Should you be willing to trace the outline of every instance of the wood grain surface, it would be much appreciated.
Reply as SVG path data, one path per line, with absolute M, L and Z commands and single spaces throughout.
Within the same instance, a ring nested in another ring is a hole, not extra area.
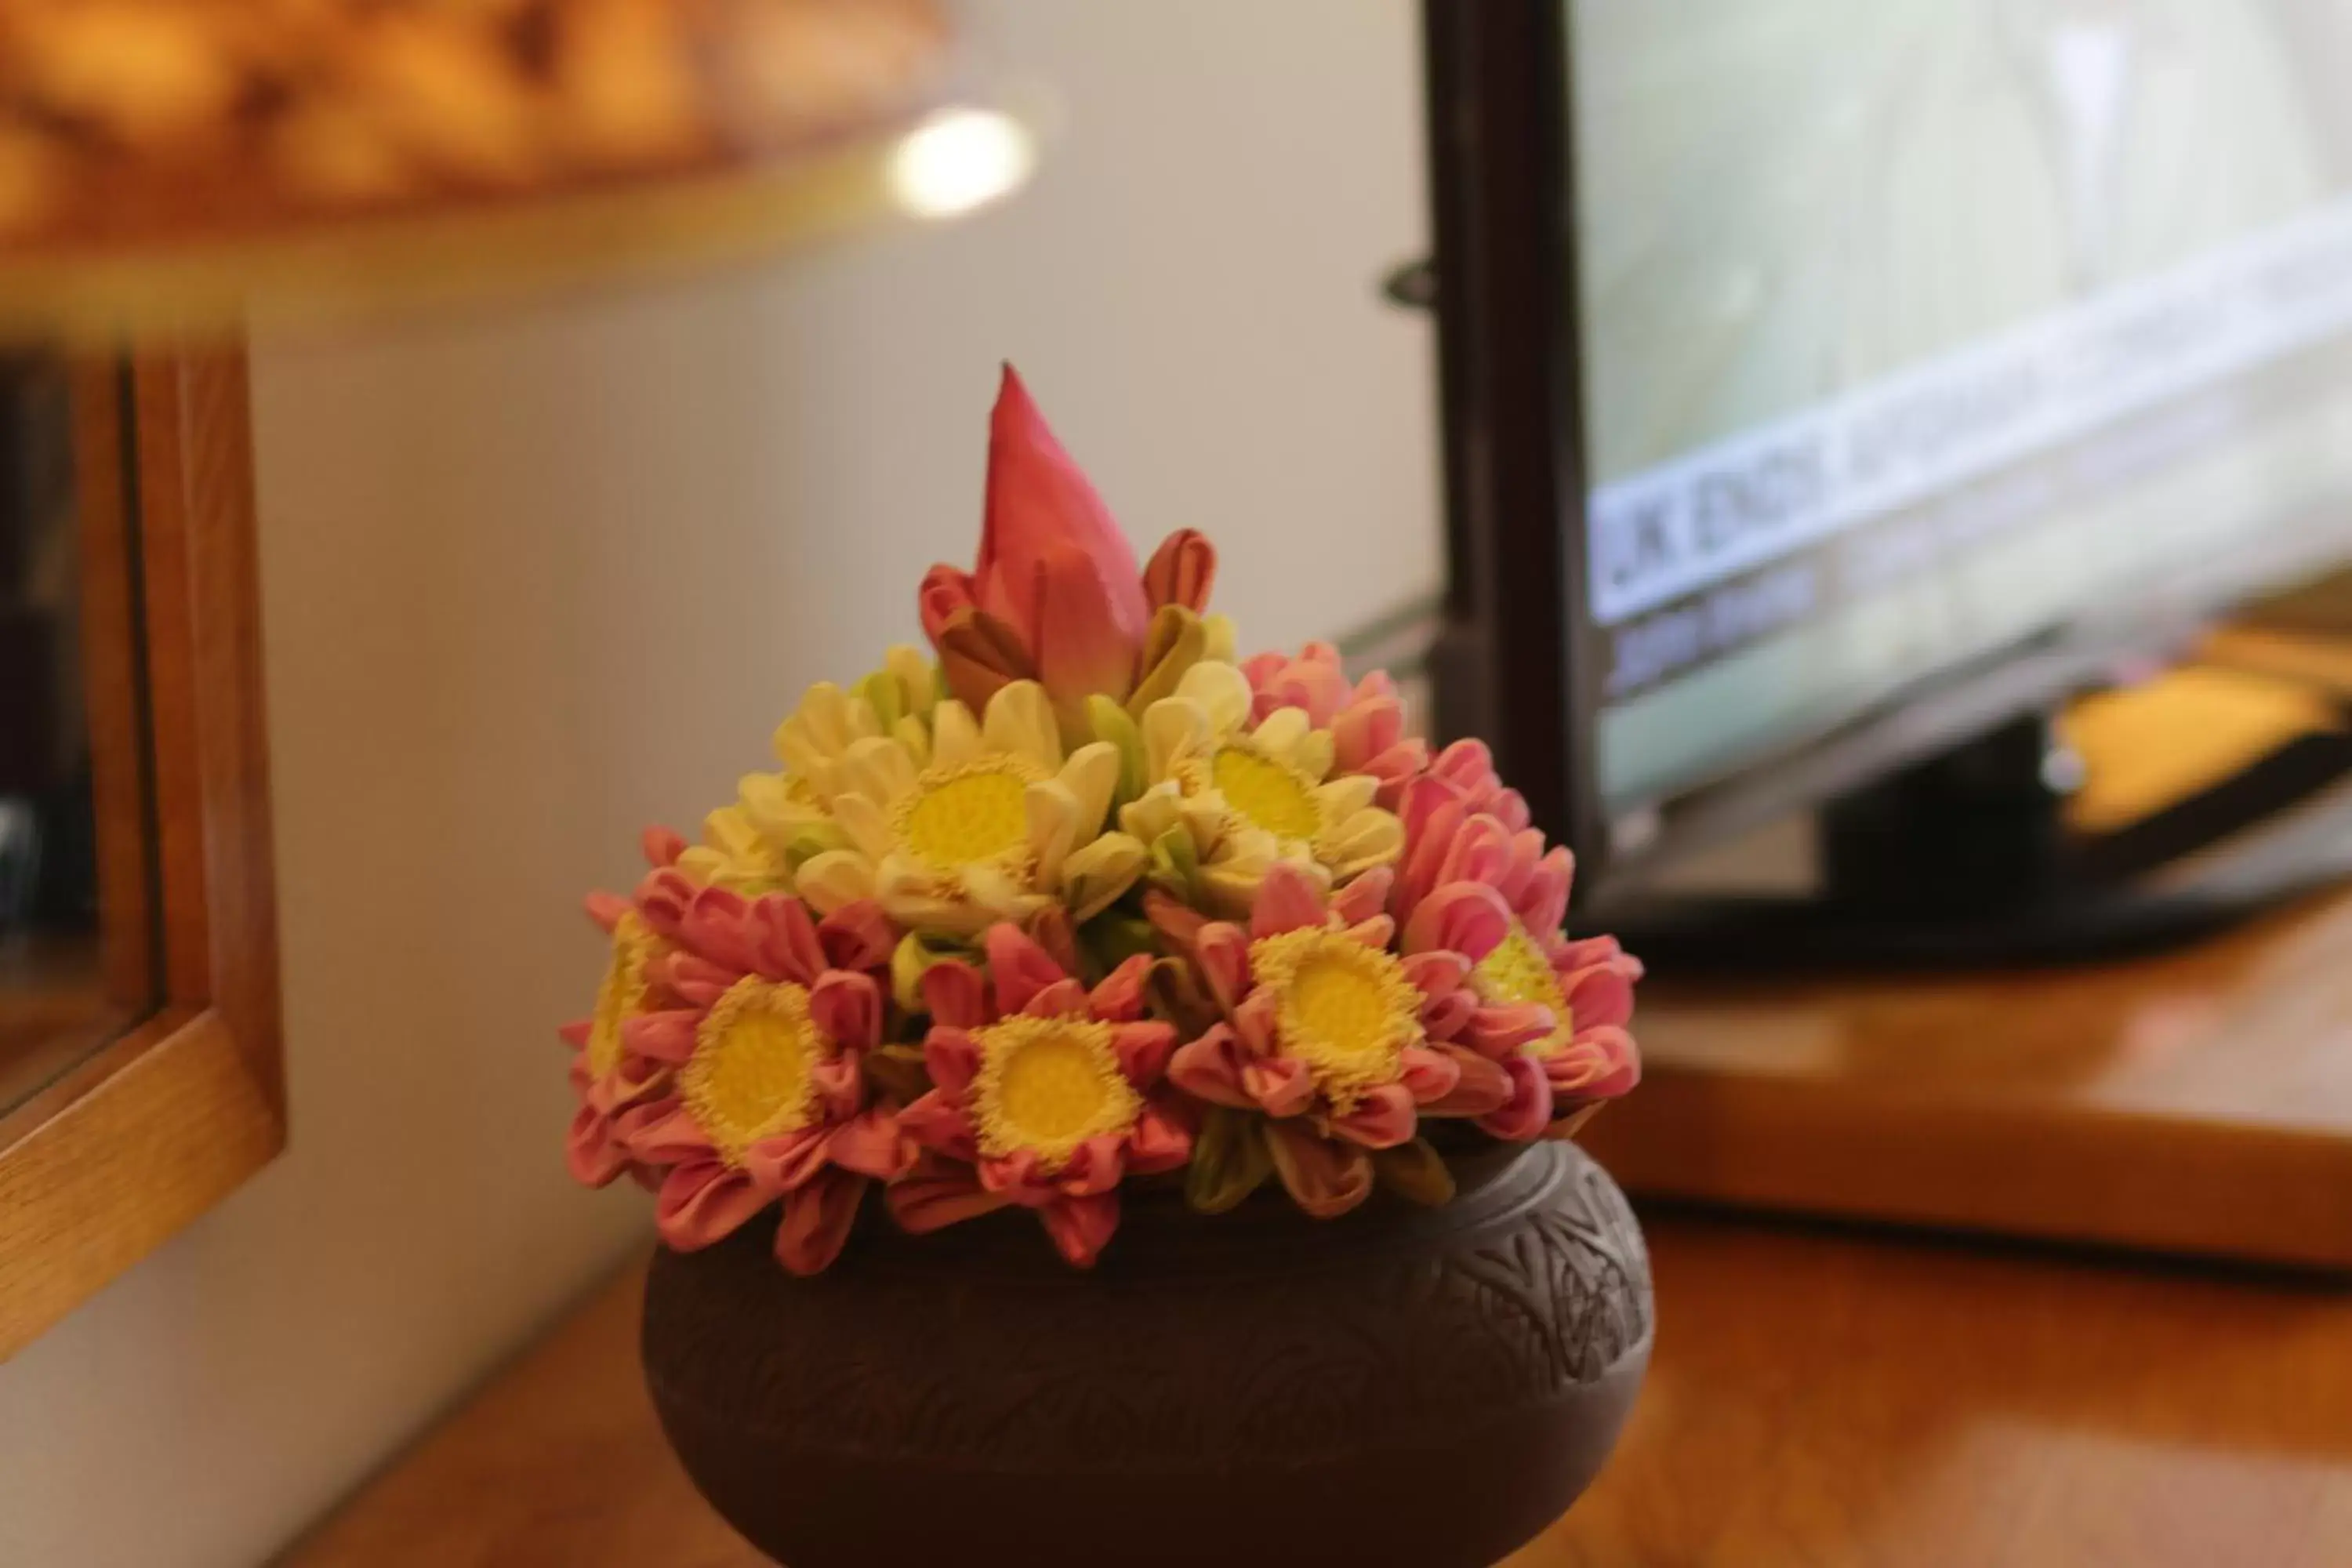
M 1583 1139 L 1630 1190 L 1769 1207 L 2352 1268 L 2352 891 L 2318 898 L 2180 951 L 2099 965 L 2009 972 L 1644 985 L 1636 1027 L 1646 1062 L 1643 1089 L 1594 1121 Z
M 2341 1568 L 2352 1548 L 2352 1291 L 2308 1280 L 2105 1260 L 1896 1236 L 1807 1230 L 1682 1213 L 1650 1216 L 1661 1321 L 1654 1369 L 1622 1447 L 1592 1493 L 1507 1568 L 2079 1568 L 2113 1563 L 2146 1568 Z M 284 1558 L 285 1568 L 755 1568 L 759 1559 L 700 1504 L 663 1444 L 639 1379 L 635 1342 L 642 1267 L 618 1278 Z M 973 1563 L 1006 1560 L 976 1542 Z
M 241 353 L 175 353 L 137 362 L 118 399 L 85 396 L 77 435 L 87 474 L 120 461 L 125 477 L 115 501 L 136 493 L 137 578 L 146 695 L 141 765 L 152 769 L 152 804 L 118 789 L 99 804 L 110 825 L 129 815 L 152 822 L 160 948 L 160 1010 L 0 1115 L 0 1359 L 4 1359 L 230 1191 L 281 1148 L 284 1135 L 276 945 L 247 389 Z

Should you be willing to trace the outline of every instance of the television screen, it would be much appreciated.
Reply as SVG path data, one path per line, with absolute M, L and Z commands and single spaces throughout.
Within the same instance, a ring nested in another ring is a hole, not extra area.
M 1596 729 L 1599 792 L 1613 812 L 1663 800 L 1805 743 L 1972 663 L 1995 661 L 2034 641 L 2189 616 L 2352 554 L 2352 0 L 1568 0 L 1591 616 L 1610 658 Z

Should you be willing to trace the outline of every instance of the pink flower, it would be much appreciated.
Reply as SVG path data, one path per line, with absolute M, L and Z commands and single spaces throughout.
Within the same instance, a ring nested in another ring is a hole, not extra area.
M 902 1174 L 913 1157 L 890 1107 L 871 1102 L 862 1070 L 864 1055 L 882 1039 L 887 992 L 875 974 L 886 971 L 898 934 L 869 902 L 848 905 L 818 922 L 797 899 L 773 894 L 754 899 L 718 887 L 698 887 L 676 869 L 662 869 L 641 886 L 636 905 L 644 922 L 672 944 L 659 978 L 677 1005 L 636 1016 L 622 1028 L 628 1049 L 667 1070 L 667 1091 L 635 1126 L 628 1142 L 634 1157 L 663 1171 L 656 1208 L 657 1229 L 667 1244 L 682 1251 L 711 1245 L 781 1199 L 776 1256 L 794 1273 L 815 1274 L 836 1257 L 855 1220 L 867 1181 Z
M 1143 1018 L 1149 957 L 1129 958 L 1088 993 L 1028 934 L 1001 923 L 984 933 L 987 975 L 962 961 L 947 960 L 926 970 L 921 984 L 934 1022 L 925 1044 L 925 1061 L 935 1088 L 902 1112 L 901 1127 L 928 1152 L 915 1172 L 888 1191 L 893 1214 L 908 1231 L 920 1234 L 1010 1205 L 1034 1210 L 1057 1249 L 1075 1266 L 1090 1267 L 1119 1223 L 1118 1187 L 1124 1176 L 1171 1171 L 1190 1159 L 1192 1135 L 1178 1102 L 1162 1091 L 1162 1075 L 1176 1037 L 1173 1025 Z
M 566 1140 L 567 1165 L 576 1180 L 599 1188 L 626 1172 L 647 1183 L 653 1176 L 631 1157 L 628 1145 L 634 1131 L 645 1121 L 648 1106 L 667 1089 L 668 1068 L 627 1049 L 624 1026 L 634 1017 L 673 1005 L 658 980 L 670 948 L 625 898 L 599 892 L 587 899 L 587 913 L 611 938 L 611 954 L 592 1016 L 562 1026 L 558 1035 L 575 1050 L 568 1076 L 580 1102 Z M 656 828 L 643 836 L 643 848 L 649 864 L 657 868 L 673 864 L 685 847 L 677 834 Z
M 1300 1207 L 1320 1218 L 1345 1213 L 1368 1197 L 1374 1179 L 1370 1152 L 1400 1146 L 1415 1138 L 1421 1114 L 1484 1116 L 1505 1103 L 1511 1086 L 1496 1062 L 1454 1042 L 1476 1012 L 1476 1000 L 1464 986 L 1473 961 L 1461 952 L 1433 947 L 1401 957 L 1390 951 L 1394 924 L 1380 909 L 1391 888 L 1386 868 L 1366 873 L 1328 897 L 1297 868 L 1280 863 L 1267 872 L 1246 930 L 1225 921 L 1202 924 L 1192 936 L 1193 961 L 1224 1019 L 1177 1051 L 1169 1072 L 1177 1086 L 1211 1104 L 1261 1112 L 1275 1169 Z
M 1086 697 L 1099 694 L 1124 702 L 1138 682 L 1156 610 L 1171 604 L 1196 613 L 1204 608 L 1214 576 L 1214 552 L 1204 537 L 1188 529 L 1170 535 L 1140 574 L 1130 546 L 1089 481 L 1060 445 L 1008 363 L 992 417 L 986 505 L 978 562 L 970 574 L 945 564 L 934 566 L 920 585 L 919 605 L 925 631 L 939 649 L 949 687 L 976 710 L 1004 684 L 1027 678 L 1041 681 L 1067 726 L 1078 723 Z
M 1286 706 L 1305 711 L 1312 728 L 1330 730 L 1334 739 L 1334 773 L 1369 774 L 1381 781 L 1377 804 L 1393 812 L 1406 784 L 1431 766 L 1426 742 L 1406 735 L 1403 703 L 1393 680 L 1384 671 L 1373 671 L 1351 686 L 1347 680 L 1338 650 L 1328 643 L 1309 643 L 1296 658 L 1277 652 L 1258 655 L 1242 665 L 1255 693 L 1253 721 L 1261 722 Z
M 1408 844 L 1390 908 L 1402 922 L 1405 950 L 1433 944 L 1473 952 L 1476 961 L 1467 981 L 1481 1005 L 1462 1039 L 1510 1073 L 1511 1100 L 1479 1121 L 1487 1131 L 1508 1140 L 1570 1135 L 1593 1108 L 1633 1089 L 1640 1078 L 1639 1055 L 1628 1028 L 1642 964 L 1605 934 L 1573 942 L 1564 932 L 1573 871 L 1573 858 L 1564 847 L 1547 847 L 1540 831 L 1525 825 L 1524 805 L 1515 793 L 1501 789 L 1480 746 L 1473 752 L 1449 747 L 1455 767 L 1412 781 L 1402 807 Z

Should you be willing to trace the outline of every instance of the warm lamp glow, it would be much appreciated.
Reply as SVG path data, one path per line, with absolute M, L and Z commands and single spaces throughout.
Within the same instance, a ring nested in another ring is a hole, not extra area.
M 1025 180 L 1034 162 L 1034 146 L 1025 129 L 1004 114 L 982 110 L 954 110 L 934 116 L 908 137 L 894 153 L 888 175 L 898 201 L 913 216 L 944 219 L 968 213 L 1012 191 Z
M 946 219 L 1003 196 L 1025 179 L 1035 156 L 1029 132 L 1007 114 L 972 106 L 943 0 L 0 0 L 0 331 L 116 341 L 124 332 L 226 326 L 527 289 L 580 275 L 662 271 L 773 252 L 891 216 Z

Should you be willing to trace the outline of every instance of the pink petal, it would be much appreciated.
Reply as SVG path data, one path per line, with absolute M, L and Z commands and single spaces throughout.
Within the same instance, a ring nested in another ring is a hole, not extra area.
M 1291 1058 L 1257 1058 L 1245 1062 L 1240 1070 L 1243 1087 L 1251 1099 L 1271 1117 L 1285 1118 L 1301 1114 L 1313 1101 L 1318 1091 L 1310 1070 L 1306 1064 Z
M 815 1063 L 808 1072 L 824 1121 L 838 1122 L 853 1118 L 865 1108 L 865 1080 L 856 1058 L 845 1054 Z
M 925 1068 L 939 1091 L 961 1100 L 978 1073 L 981 1058 L 978 1044 L 963 1027 L 935 1024 L 924 1041 Z
M 1433 950 L 1408 954 L 1402 961 L 1407 978 L 1425 995 L 1435 998 L 1460 988 L 1469 974 L 1472 963 L 1456 950 Z
M 1199 1037 L 1177 1048 L 1168 1064 L 1168 1079 L 1186 1092 L 1206 1102 L 1239 1109 L 1255 1109 L 1255 1102 L 1243 1085 L 1244 1058 L 1237 1037 L 1229 1026 L 1219 1023 Z
M 757 1184 L 772 1192 L 791 1192 L 806 1184 L 826 1167 L 831 1132 L 824 1127 L 814 1125 L 759 1142 L 745 1152 L 744 1167 Z
M 1057 545 L 1076 552 L 1088 566 L 1088 579 L 1105 618 L 1129 647 L 1140 646 L 1150 611 L 1131 549 L 1093 487 L 1055 437 L 1016 374 L 1007 364 L 992 419 L 982 536 L 974 579 L 980 607 L 1007 622 L 1034 647 L 1043 618 L 1034 568 L 1041 555 Z
M 1347 928 L 1346 933 L 1349 939 L 1372 949 L 1384 952 L 1389 950 L 1395 935 L 1395 924 L 1392 918 L 1383 913 L 1376 915 Z
M 1113 1133 L 1087 1140 L 1072 1154 L 1055 1180 L 1060 1191 L 1071 1196 L 1091 1196 L 1114 1190 L 1126 1173 L 1125 1135 Z
M 1153 960 L 1149 953 L 1138 953 L 1119 963 L 1087 996 L 1087 1008 L 1096 1019 L 1113 1022 L 1126 1022 L 1141 1017 L 1146 1003 L 1146 984 Z
M 1451 881 L 1436 889 L 1418 905 L 1406 925 L 1402 948 L 1408 953 L 1446 951 L 1461 953 L 1474 963 L 1488 955 L 1508 934 L 1512 914 L 1496 889 L 1480 882 Z
M 1374 757 L 1396 744 L 1402 736 L 1404 720 L 1402 701 L 1391 696 L 1353 704 L 1336 716 L 1331 725 L 1335 746 L 1335 766 L 1342 773 L 1366 772 L 1366 764 Z
M 642 831 L 640 837 L 640 852 L 649 867 L 656 869 L 673 866 L 688 847 L 686 840 L 674 830 L 658 826 L 650 826 Z
M 675 1098 L 652 1108 L 633 1133 L 629 1149 L 635 1158 L 648 1163 L 668 1166 L 711 1159 L 713 1145 L 689 1110 Z
M 674 1066 L 682 1065 L 690 1058 L 696 1044 L 697 1027 L 703 1015 L 697 1010 L 668 1010 L 637 1016 L 624 1021 L 620 1028 L 624 1050 L 653 1060 Z
M 712 1159 L 680 1166 L 665 1179 L 656 1200 L 656 1228 L 663 1241 L 676 1251 L 691 1251 L 704 1247 L 728 1237 L 767 1206 L 775 1194 L 759 1188 L 745 1172 L 730 1168 Z
M 1370 1154 L 1360 1147 L 1322 1137 L 1300 1122 L 1267 1123 L 1268 1146 L 1277 1174 L 1297 1205 L 1314 1218 L 1333 1218 L 1360 1205 L 1372 1191 L 1373 1176 Z
M 1541 1065 L 1522 1055 L 1515 1055 L 1502 1064 L 1511 1081 L 1511 1096 L 1505 1105 L 1477 1120 L 1477 1125 L 1496 1138 L 1508 1142 L 1529 1142 L 1540 1136 L 1550 1123 L 1553 1108 L 1553 1091 Z
M 1573 1024 L 1580 1031 L 1588 1026 L 1622 1026 L 1633 1016 L 1634 997 L 1633 979 L 1619 965 L 1604 963 L 1559 977 Z
M 1202 930 L 1209 923 L 1204 916 L 1156 887 L 1144 893 L 1143 908 L 1146 920 L 1166 939 L 1170 948 L 1180 954 L 1194 951 Z
M 1402 1053 L 1400 1081 L 1416 1105 L 1423 1105 L 1441 1100 L 1454 1089 L 1460 1079 L 1460 1065 L 1446 1052 L 1423 1046 L 1407 1047 Z
M 1041 1158 L 1034 1149 L 1017 1149 L 1005 1156 L 984 1156 L 976 1163 L 982 1186 L 1024 1206 L 1039 1207 L 1061 1195 L 1055 1183 L 1041 1170 Z
M 971 576 L 947 564 L 935 564 L 925 575 L 919 589 L 919 611 L 926 637 L 936 642 L 957 611 L 977 607 Z
M 583 1048 L 586 1046 L 593 1029 L 593 1021 L 590 1019 L 580 1019 L 560 1026 L 557 1032 L 560 1038 L 568 1046 L 575 1049 Z
M 1023 1013 L 1030 1000 L 1040 991 L 1070 978 L 1038 942 L 1016 926 L 1000 922 L 989 928 L 982 940 L 999 1014 L 1008 1016 Z
M 1032 1016 L 1055 1018 L 1084 1015 L 1087 1004 L 1087 994 L 1076 979 L 1064 978 L 1035 991 L 1020 1011 Z
M 681 952 L 671 954 L 663 969 L 663 983 L 679 997 L 699 1007 L 708 1007 L 742 976 L 743 971 L 726 968 L 693 954 Z
M 1006 1206 L 1008 1199 L 982 1189 L 970 1168 L 926 1156 L 908 1176 L 891 1184 L 886 1195 L 893 1219 L 909 1234 L 923 1235 Z
M 1139 1174 L 1152 1174 L 1181 1167 L 1190 1162 L 1194 1140 L 1193 1132 L 1174 1114 L 1162 1105 L 1148 1104 L 1129 1136 L 1127 1161 L 1129 1169 Z
M 935 1025 L 964 1029 L 980 1026 L 990 1019 L 984 982 L 979 971 L 962 960 L 948 959 L 934 963 L 922 973 L 921 986 L 925 1005 Z
M 1035 658 L 1039 680 L 1060 713 L 1082 715 L 1085 699 L 1097 693 L 1123 702 L 1131 689 L 1146 628 L 1126 624 L 1107 594 L 1094 562 L 1077 546 L 1056 542 L 1042 549 L 1033 565 L 1038 617 L 1034 626 L 1023 628 Z
M 1483 1055 L 1499 1061 L 1520 1057 L 1523 1047 L 1547 1037 L 1559 1026 L 1552 1010 L 1538 1004 L 1489 1004 L 1477 1007 L 1467 1027 L 1453 1037 Z
M 696 890 L 694 883 L 672 867 L 650 872 L 640 883 L 634 900 L 641 915 L 658 934 L 673 938 L 680 928 Z
M 1394 879 L 1393 868 L 1383 866 L 1364 872 L 1331 895 L 1329 909 L 1346 927 L 1357 926 L 1383 913 Z
M 784 1196 L 782 1219 L 775 1244 L 775 1255 L 787 1271 L 804 1277 L 820 1273 L 837 1258 L 854 1226 L 866 1184 L 866 1177 L 836 1170 L 824 1172 L 818 1180 Z
M 878 1179 L 888 1180 L 902 1175 L 912 1166 L 917 1152 L 912 1140 L 901 1131 L 896 1113 L 878 1108 L 869 1109 L 833 1131 L 827 1149 L 827 1159 L 839 1167 Z
M 574 1115 L 566 1139 L 566 1166 L 575 1181 L 593 1188 L 602 1188 L 629 1168 L 628 1152 L 613 1138 L 606 1115 L 592 1107 L 583 1106 Z
M 608 933 L 614 930 L 623 917 L 632 912 L 632 905 L 628 900 L 609 892 L 596 891 L 588 895 L 584 901 L 584 908 L 589 917 L 596 925 Z
M 826 966 L 824 950 L 809 910 L 798 899 L 769 894 L 751 902 L 742 925 L 751 968 L 768 979 L 787 980 L 803 986 L 813 985 Z
M 1252 938 L 1259 940 L 1299 929 L 1320 928 L 1326 923 L 1327 905 L 1324 895 L 1308 875 L 1297 866 L 1285 862 L 1276 864 L 1266 872 L 1253 907 L 1249 930 Z
M 1239 927 L 1224 922 L 1213 922 L 1201 927 L 1195 949 L 1197 965 L 1219 1005 L 1230 1012 L 1249 990 L 1251 980 L 1248 953 L 1249 938 Z
M 878 970 L 887 963 L 899 940 L 899 932 L 873 900 L 859 900 L 840 907 L 818 923 L 817 933 L 824 959 L 835 968 L 852 971 Z
M 960 1160 L 970 1161 L 977 1157 L 977 1132 L 968 1110 L 936 1089 L 915 1100 L 897 1114 L 898 1130 L 916 1143 Z
M 1116 1193 L 1098 1195 L 1063 1198 L 1039 1209 L 1041 1222 L 1056 1248 L 1070 1264 L 1080 1268 L 1091 1268 L 1118 1228 L 1120 1210 Z
M 811 1022 L 835 1044 L 851 1051 L 861 1051 L 879 1043 L 884 1021 L 884 997 L 871 974 L 834 970 L 824 973 L 808 994 Z
M 1171 533 L 1161 542 L 1144 569 L 1143 584 L 1147 605 L 1154 609 L 1169 604 L 1180 605 L 1197 613 L 1205 611 L 1214 581 L 1216 552 L 1209 539 L 1193 529 L 1181 529 Z
M 1418 1121 L 1414 1097 L 1400 1083 L 1382 1084 L 1366 1091 L 1352 1110 L 1330 1118 L 1330 1128 L 1337 1135 L 1368 1149 L 1386 1149 L 1399 1146 L 1413 1138 Z
M 1244 1056 L 1248 1058 L 1266 1058 L 1276 1054 L 1279 1046 L 1278 1003 L 1276 994 L 1269 988 L 1260 988 L 1252 992 L 1232 1013 L 1233 1026 L 1240 1040 Z
M 1461 1074 L 1454 1089 L 1422 1107 L 1424 1113 L 1435 1116 L 1474 1117 L 1490 1114 L 1508 1103 L 1513 1092 L 1513 1079 L 1503 1065 L 1458 1047 L 1440 1047 L 1455 1061 Z
M 1155 1020 L 1117 1025 L 1113 1030 L 1113 1042 L 1123 1076 L 1138 1089 L 1147 1089 L 1157 1083 L 1165 1073 L 1176 1042 L 1176 1029 L 1172 1024 Z
M 1562 1100 L 1596 1100 L 1620 1097 L 1637 1086 L 1641 1074 L 1640 1057 L 1632 1037 L 1621 1027 L 1605 1026 L 1580 1033 L 1548 1064 L 1556 1098 Z

